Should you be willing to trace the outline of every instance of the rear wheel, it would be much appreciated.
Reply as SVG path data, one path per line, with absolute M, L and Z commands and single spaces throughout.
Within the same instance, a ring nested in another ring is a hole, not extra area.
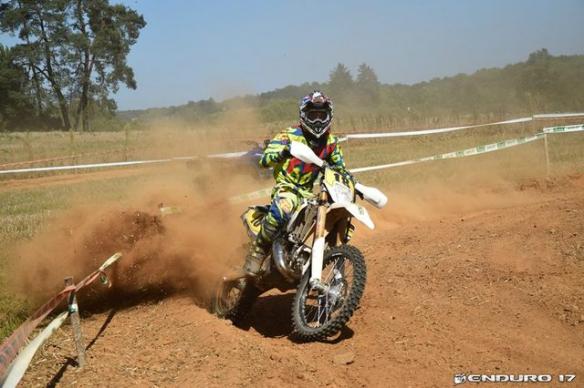
M 234 324 L 238 325 L 245 318 L 252 308 L 254 303 L 261 292 L 252 284 L 244 278 L 230 281 L 225 281 L 218 287 L 213 301 L 212 308 L 214 313 L 221 318 L 230 319 Z
M 313 288 L 309 284 L 310 270 L 305 274 L 299 286 L 293 302 L 292 315 L 294 334 L 300 339 L 309 341 L 325 339 L 338 333 L 348 321 L 357 307 L 364 291 L 366 279 L 366 268 L 363 256 L 357 248 L 349 245 L 341 245 L 330 249 L 325 252 L 323 263 L 322 280 L 325 290 Z

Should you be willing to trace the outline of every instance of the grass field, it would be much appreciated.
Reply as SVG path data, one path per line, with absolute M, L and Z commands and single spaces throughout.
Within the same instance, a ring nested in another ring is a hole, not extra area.
M 246 149 L 251 144 L 244 141 L 244 137 L 253 138 L 247 131 L 235 137 L 224 131 L 218 139 L 212 131 L 191 130 L 187 131 L 172 129 L 158 130 L 75 134 L 72 144 L 69 134 L 60 132 L 0 134 L 0 164 L 47 158 L 79 156 L 31 165 L 43 165 L 106 161 L 199 154 Z M 3 176 L 0 181 L 0 340 L 9 334 L 32 310 L 30 302 L 9 292 L 6 287 L 5 266 L 18 260 L 11 252 L 14 244 L 32 238 L 53 219 L 81 198 L 89 203 L 107 201 L 132 203 L 127 191 L 119 188 L 140 183 L 145 175 L 138 173 L 133 175 L 94 180 L 79 179 L 67 184 L 35 184 L 29 175 L 30 184 L 24 186 L 14 185 Z M 546 173 L 544 145 L 542 140 L 507 150 L 463 159 L 433 162 L 358 175 L 364 182 L 393 189 L 411 184 L 422 184 L 430 179 L 456 180 L 463 166 L 466 171 L 476 171 L 477 180 L 488 179 L 492 176 L 518 182 L 527 179 L 544 178 Z M 358 167 L 395 162 L 457 150 L 533 134 L 546 125 L 576 123 L 571 121 L 542 122 L 467 130 L 448 134 L 416 137 L 363 140 L 351 140 L 343 145 L 349 167 Z M 552 175 L 584 170 L 584 133 L 549 135 L 549 147 Z M 256 139 L 260 139 L 274 128 L 264 128 Z M 272 180 L 266 180 L 261 187 L 269 186 Z
M 129 127 L 122 131 L 70 133 L 66 132 L 22 132 L 0 133 L 0 169 L 19 168 L 34 166 L 60 165 L 146 159 L 191 155 L 204 155 L 212 153 L 249 150 L 255 142 L 259 142 L 292 123 L 257 124 L 244 120 L 239 124 L 236 119 L 231 119 L 224 124 L 211 127 L 182 127 L 174 123 L 163 122 L 146 128 L 134 129 Z M 545 126 L 560 124 L 582 123 L 584 118 L 576 118 L 568 120 L 539 120 L 527 123 L 471 129 L 440 135 L 400 138 L 357 140 L 353 142 L 359 146 L 372 146 L 371 151 L 384 157 L 387 150 L 397 160 L 402 160 L 428 153 L 444 152 L 513 137 L 531 135 L 539 131 Z M 399 130 L 409 130 L 418 128 L 399 128 Z M 376 132 L 372 129 L 366 132 Z

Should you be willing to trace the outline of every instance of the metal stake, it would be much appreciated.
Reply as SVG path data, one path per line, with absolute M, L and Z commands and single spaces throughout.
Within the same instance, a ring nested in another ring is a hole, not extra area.
M 85 364 L 85 347 L 82 333 L 81 328 L 78 304 L 77 303 L 76 292 L 72 291 L 69 297 L 68 304 L 68 308 L 71 320 L 72 330 L 73 328 L 74 339 L 78 357 L 78 365 L 81 369 Z M 64 279 L 65 287 L 73 285 L 73 277 L 68 277 Z
M 549 156 L 548 139 L 547 134 L 544 134 L 544 143 L 546 162 L 546 176 L 549 177 L 550 175 L 550 160 Z

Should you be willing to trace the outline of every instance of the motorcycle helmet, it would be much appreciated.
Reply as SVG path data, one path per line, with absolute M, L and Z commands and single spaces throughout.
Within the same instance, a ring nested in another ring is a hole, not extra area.
M 300 124 L 303 130 L 313 137 L 318 139 L 329 130 L 332 123 L 333 113 L 333 101 L 320 91 L 315 91 L 310 94 L 302 98 L 299 105 L 300 119 Z

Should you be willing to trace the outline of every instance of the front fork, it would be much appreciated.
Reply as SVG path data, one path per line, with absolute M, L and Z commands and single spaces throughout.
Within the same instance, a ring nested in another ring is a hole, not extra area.
M 310 285 L 314 288 L 322 289 L 325 286 L 322 284 L 321 277 L 323 265 L 323 261 L 325 246 L 325 229 L 327 210 L 326 204 L 327 202 L 327 192 L 323 190 L 319 196 L 319 205 L 317 210 L 316 225 L 312 249 L 311 262 L 311 270 Z

